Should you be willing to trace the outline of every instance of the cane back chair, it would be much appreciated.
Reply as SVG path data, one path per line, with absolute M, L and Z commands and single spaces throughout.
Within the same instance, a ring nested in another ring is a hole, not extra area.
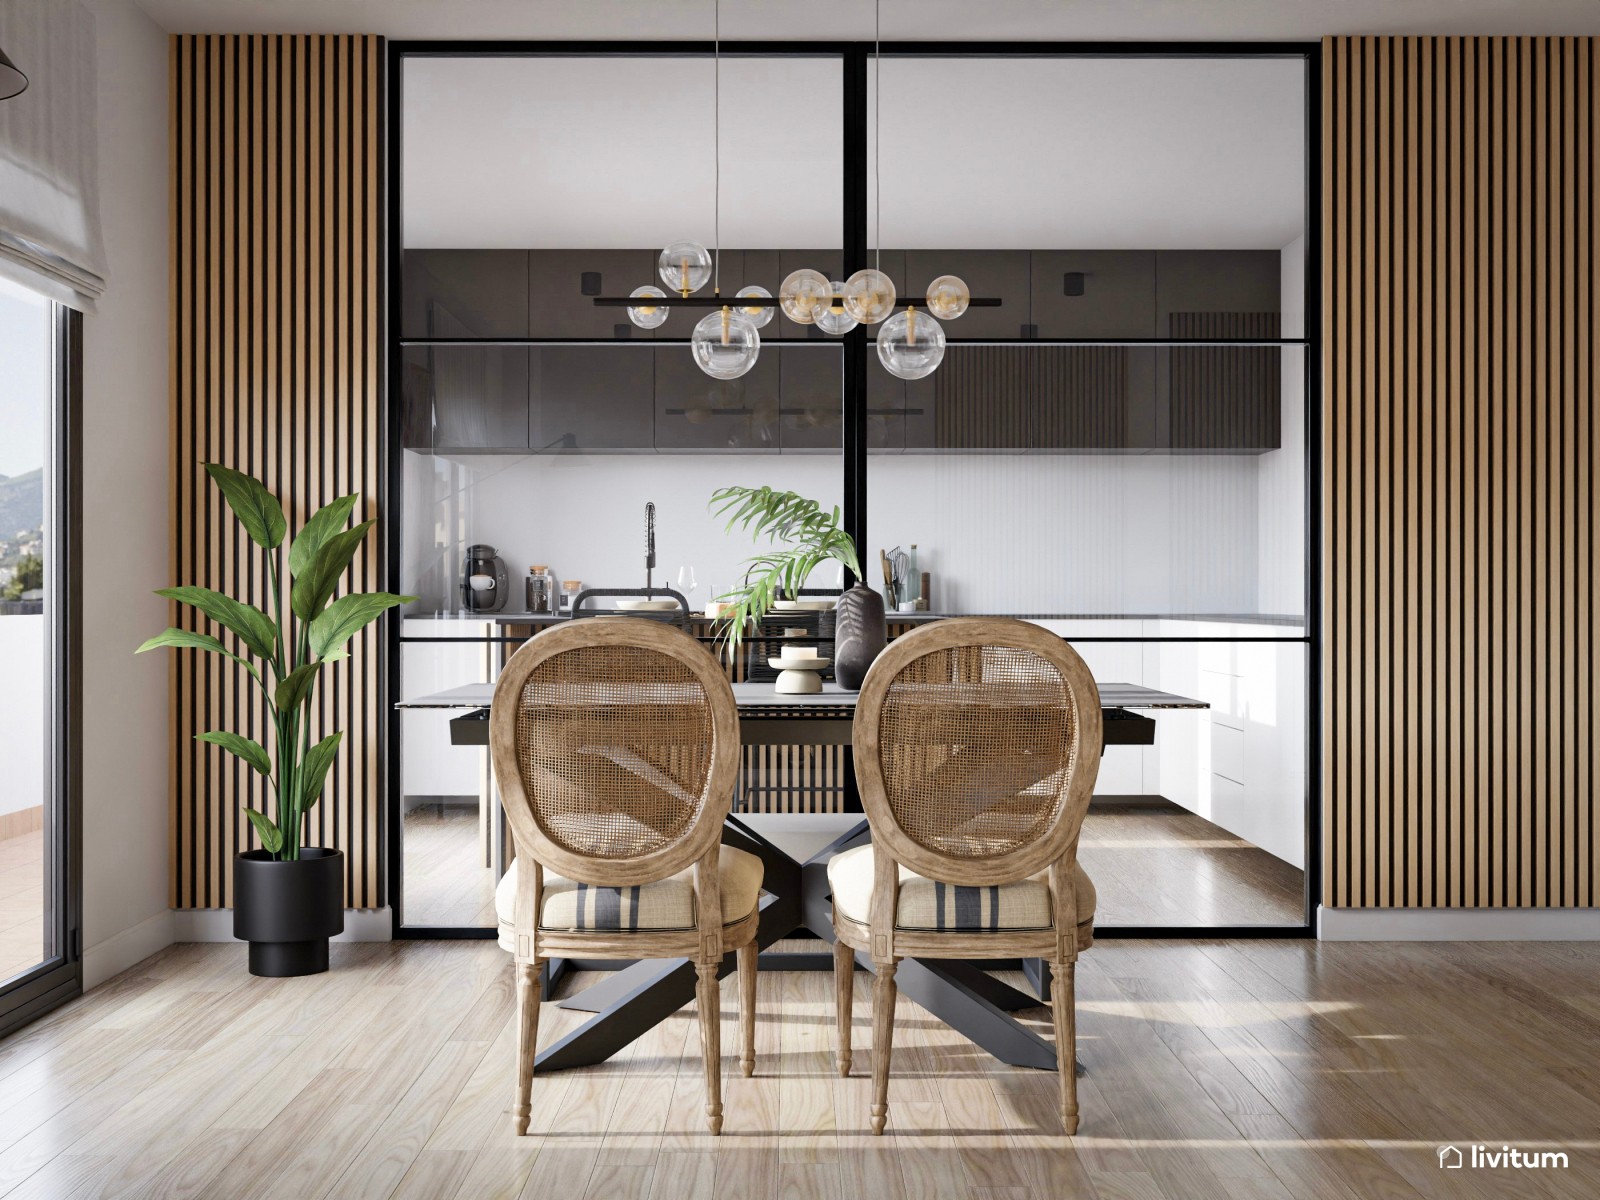
M 886 1122 L 897 964 L 903 957 L 952 958 L 1039 957 L 1051 961 L 1062 1123 L 1068 1135 L 1076 1132 L 1074 972 L 1077 953 L 1091 944 L 1095 897 L 1092 884 L 1076 861 L 1079 835 L 1098 770 L 1102 745 L 1102 716 L 1097 687 L 1079 655 L 1059 637 L 1028 622 L 962 617 L 928 624 L 893 642 L 872 665 L 859 695 L 853 730 L 855 771 L 873 842 L 831 859 L 840 1075 L 851 1070 L 850 1019 L 855 951 L 870 955 L 876 977 L 873 999 L 873 1132 L 880 1135 Z
M 725 952 L 738 952 L 743 1074 L 753 1074 L 756 943 L 762 864 L 755 856 L 718 843 L 732 800 L 739 761 L 738 715 L 730 685 L 712 655 L 688 634 L 662 623 L 621 618 L 572 621 L 543 631 L 518 649 L 499 676 L 491 709 L 491 758 L 519 857 L 496 890 L 501 943 L 515 955 L 518 1011 L 517 1134 L 528 1131 L 541 985 L 540 969 L 549 957 L 693 959 L 697 974 L 696 995 L 705 1068 L 706 1116 L 713 1135 L 721 1132 L 718 974 Z

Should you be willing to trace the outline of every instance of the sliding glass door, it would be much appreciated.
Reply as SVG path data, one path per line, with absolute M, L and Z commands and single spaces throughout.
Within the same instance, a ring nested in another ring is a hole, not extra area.
M 0 279 L 0 1033 L 79 991 L 75 908 L 68 885 L 72 876 L 67 795 L 66 703 L 71 694 L 67 679 L 70 588 L 65 573 L 66 398 L 73 376 L 69 355 L 74 329 L 64 311 L 36 294 Z

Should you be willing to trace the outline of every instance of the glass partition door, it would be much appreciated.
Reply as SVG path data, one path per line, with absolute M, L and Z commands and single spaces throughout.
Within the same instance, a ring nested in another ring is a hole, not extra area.
M 701 297 L 757 285 L 776 295 L 784 275 L 802 265 L 841 274 L 843 93 L 838 56 L 735 54 L 722 59 L 720 136 L 710 55 L 403 56 L 401 62 L 398 444 L 393 462 L 399 514 L 399 591 L 420 597 L 401 616 L 397 694 L 407 701 L 492 681 L 515 647 L 582 601 L 583 611 L 614 609 L 635 589 L 684 597 L 689 631 L 711 643 L 707 604 L 739 583 L 756 543 L 727 533 L 707 505 L 717 487 L 743 485 L 795 490 L 829 507 L 843 503 L 843 347 L 769 309 L 755 366 L 737 380 L 712 379 L 693 360 L 691 330 L 717 308 L 671 308 L 659 324 L 634 323 L 625 308 L 595 305 L 643 286 L 665 287 L 657 262 L 662 247 L 688 238 L 716 251 L 720 208 L 720 255 Z M 403 929 L 492 930 L 494 890 L 511 853 L 485 750 L 451 733 L 460 708 L 405 708 L 398 718 L 399 821 L 391 857 Z M 742 97 L 808 96 L 804 120 L 789 120 L 777 104 Z M 838 588 L 841 579 L 820 573 L 811 586 Z M 640 104 L 641 80 L 663 82 Z M 647 520 L 653 530 L 654 564 L 647 563 Z M 764 785 L 752 775 L 746 794 L 758 799 Z

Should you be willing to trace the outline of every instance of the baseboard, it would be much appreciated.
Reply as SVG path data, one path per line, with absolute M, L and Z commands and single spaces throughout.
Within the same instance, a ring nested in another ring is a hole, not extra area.
M 1600 908 L 1334 908 L 1318 906 L 1318 938 L 1332 941 L 1600 941 Z
M 189 909 L 173 911 L 174 942 L 234 942 L 232 909 Z M 338 942 L 383 942 L 392 940 L 393 927 L 392 910 L 388 905 L 377 909 L 345 909 L 345 930 L 331 940 Z
M 165 910 L 84 950 L 82 962 L 83 990 L 88 991 L 176 941 L 174 915 L 171 910 Z

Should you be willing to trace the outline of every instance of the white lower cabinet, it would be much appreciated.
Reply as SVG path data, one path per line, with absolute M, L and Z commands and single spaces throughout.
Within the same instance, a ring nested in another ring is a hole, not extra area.
M 1162 644 L 1159 652 L 1161 689 L 1202 699 L 1210 706 L 1186 734 L 1163 724 L 1157 739 L 1161 794 L 1297 868 L 1305 866 L 1307 717 L 1306 708 L 1306 650 L 1303 643 L 1240 642 Z M 1283 634 L 1282 626 L 1163 621 L 1162 636 L 1258 638 Z

